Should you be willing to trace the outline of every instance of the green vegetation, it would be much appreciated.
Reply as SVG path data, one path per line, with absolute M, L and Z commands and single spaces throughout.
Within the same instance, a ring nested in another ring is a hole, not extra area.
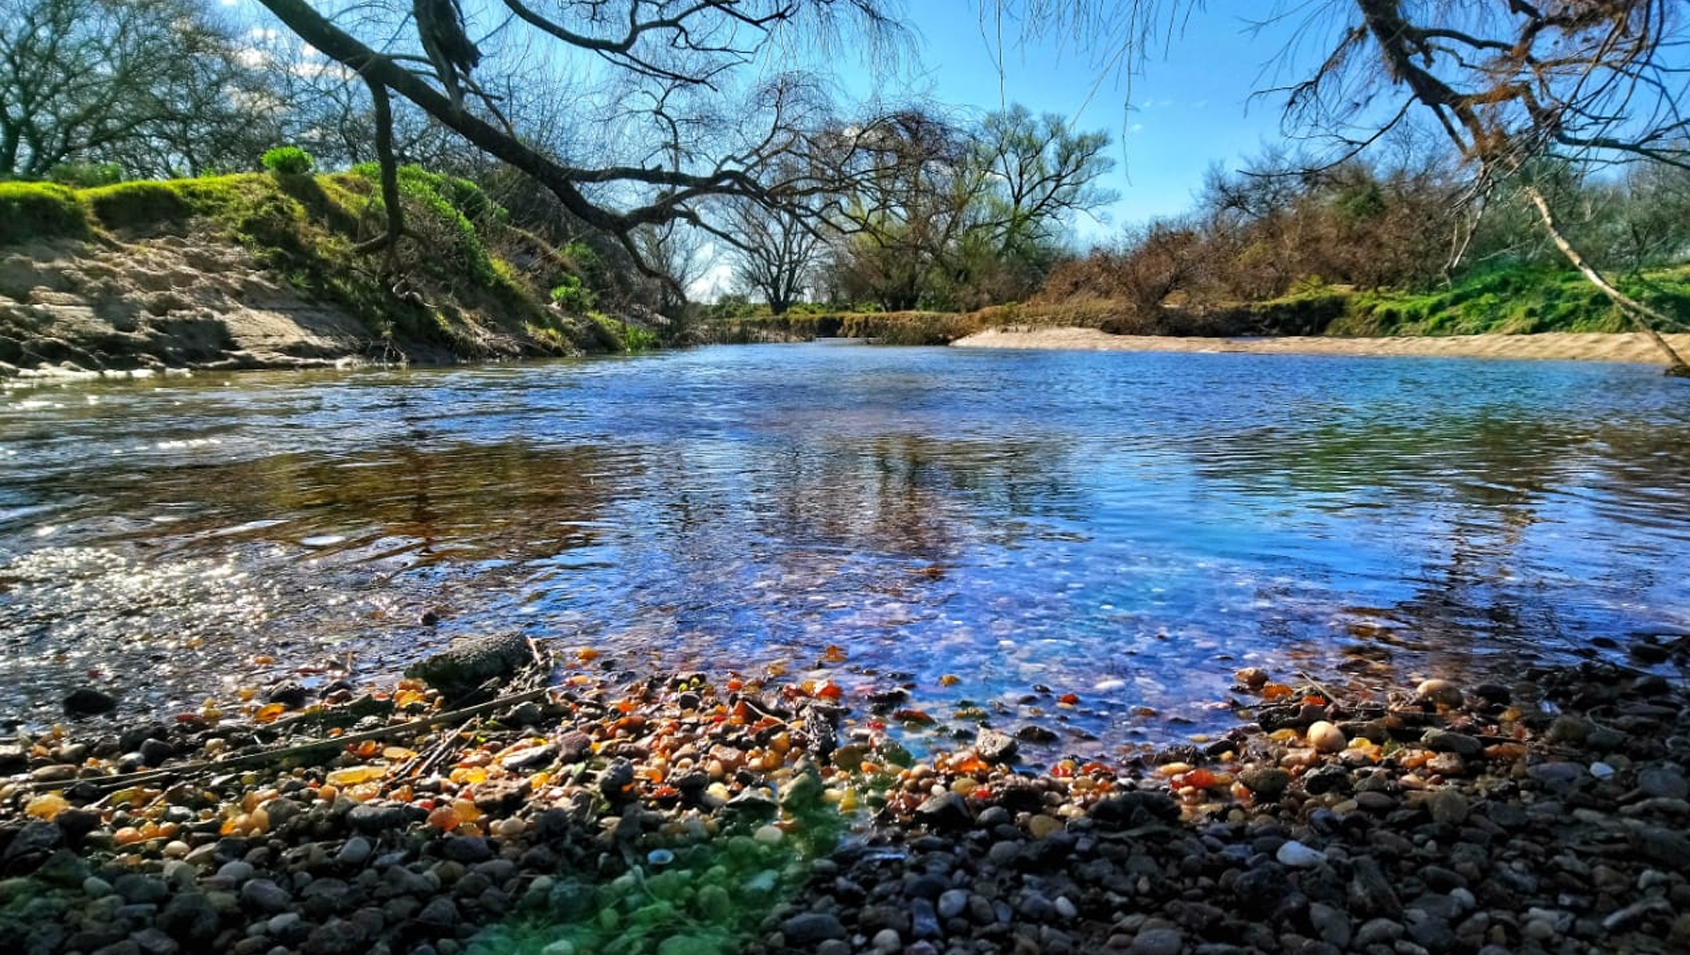
M 1450 288 L 1426 292 L 1372 291 L 1346 296 L 1345 313 L 1325 329 L 1334 335 L 1455 335 L 1490 333 L 1519 334 L 1555 331 L 1574 332 L 1614 332 L 1630 330 L 1627 321 L 1600 291 L 1574 271 L 1539 267 L 1497 268 L 1469 275 Z M 1617 280 L 1622 291 L 1670 313 L 1690 314 L 1690 270 L 1679 268 L 1640 273 Z
M 87 209 L 74 191 L 61 185 L 42 183 L 0 183 L 0 245 L 19 243 L 35 239 L 86 238 L 91 229 Z
M 304 175 L 310 173 L 314 166 L 313 157 L 303 149 L 292 145 L 273 148 L 265 152 L 262 157 L 262 165 L 276 175 Z

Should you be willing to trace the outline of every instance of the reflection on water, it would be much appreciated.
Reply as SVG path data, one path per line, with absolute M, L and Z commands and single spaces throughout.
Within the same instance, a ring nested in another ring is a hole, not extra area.
M 250 376 L 16 390 L 0 396 L 0 644 L 11 678 L 0 690 L 0 719 L 45 722 L 68 680 L 120 689 L 128 707 L 182 706 L 296 668 L 353 667 L 359 677 L 383 677 L 456 635 L 513 626 L 566 647 L 594 646 L 619 663 L 755 672 L 771 663 L 834 678 L 851 689 L 905 682 L 935 715 L 982 711 L 1001 723 L 1045 722 L 1078 748 L 1170 737 L 1223 723 L 1210 707 L 1240 664 L 1350 671 L 1363 681 L 1435 671 L 1461 677 L 1498 673 L 1500 654 L 1565 657 L 1611 637 L 1690 630 L 1685 490 L 1690 487 L 1690 404 L 1682 386 L 1637 366 L 1229 355 L 1025 354 L 813 345 L 718 349 L 646 358 L 500 368 Z M 1077 709 L 1058 711 L 1035 684 L 1081 696 Z M 820 662 L 829 645 L 844 649 L 844 664 Z

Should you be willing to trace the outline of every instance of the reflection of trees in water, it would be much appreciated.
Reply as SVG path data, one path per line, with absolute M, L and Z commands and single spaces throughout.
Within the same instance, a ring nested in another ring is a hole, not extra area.
M 1358 643 L 1351 650 L 1353 671 L 1384 667 L 1408 650 L 1418 665 L 1454 678 L 1496 674 L 1493 653 L 1506 649 L 1514 663 L 1542 649 L 1569 648 L 1590 637 L 1590 608 L 1564 605 L 1565 591 L 1553 580 L 1571 565 L 1589 565 L 1592 550 L 1613 545 L 1634 524 L 1682 529 L 1682 493 L 1670 489 L 1690 486 L 1686 435 L 1674 429 L 1646 424 L 1528 420 L 1465 415 L 1431 419 L 1413 426 L 1365 428 L 1331 425 L 1292 432 L 1267 428 L 1216 436 L 1193 452 L 1198 474 L 1241 495 L 1308 495 L 1323 509 L 1373 523 L 1418 555 L 1419 567 L 1404 578 L 1413 593 L 1387 607 L 1343 607 L 1339 616 Z M 1569 519 L 1564 512 L 1587 507 L 1614 526 L 1566 542 L 1533 534 L 1532 528 Z M 1630 562 L 1623 586 L 1640 593 L 1654 586 L 1660 562 Z M 1668 560 L 1668 572 L 1680 574 L 1683 566 Z M 1620 545 L 1661 548 L 1658 542 Z
M 550 448 L 514 444 L 460 445 L 434 449 L 411 445 L 331 456 L 298 452 L 239 462 L 164 468 L 142 476 L 126 475 L 102 489 L 90 506 L 90 517 L 117 512 L 140 515 L 171 507 L 171 522 L 137 527 L 106 539 L 218 550 L 243 543 L 337 537 L 344 540 L 317 550 L 319 554 L 369 548 L 369 560 L 409 554 L 423 561 L 517 559 L 545 556 L 591 541 L 593 530 L 580 525 L 597 520 L 617 488 L 614 482 L 593 482 L 591 475 L 604 471 L 603 453 L 594 447 Z

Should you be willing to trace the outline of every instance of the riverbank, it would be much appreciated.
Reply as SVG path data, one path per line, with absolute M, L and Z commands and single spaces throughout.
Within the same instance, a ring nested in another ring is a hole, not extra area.
M 637 345 L 630 323 L 590 311 L 579 293 L 581 264 L 533 235 L 507 225 L 498 209 L 470 183 L 405 168 L 407 235 L 395 250 L 368 249 L 384 220 L 372 180 L 358 171 L 319 176 L 252 174 L 74 189 L 40 183 L 0 184 L 0 379 L 146 375 L 178 370 L 301 369 L 365 362 L 438 364 L 624 350 Z M 553 291 L 563 286 L 578 291 L 566 310 Z
M 956 347 L 1119 351 L 1384 356 L 1597 361 L 1663 364 L 1659 352 L 1642 333 L 1545 333 L 1525 335 L 1488 334 L 1455 336 L 1347 338 L 1305 336 L 1251 339 L 1111 335 L 1093 328 L 1021 327 L 1009 326 L 970 334 L 951 343 Z M 1690 334 L 1663 335 L 1680 354 L 1690 354 Z
M 0 926 L 29 953 L 530 953 L 874 953 L 1127 951 L 1135 954 L 1675 952 L 1690 944 L 1689 743 L 1683 689 L 1657 675 L 1606 664 L 1526 671 L 1513 684 L 1460 687 L 1436 679 L 1389 692 L 1332 679 L 1241 669 L 1224 704 L 1239 713 L 1237 729 L 1170 748 L 1127 748 L 1086 757 L 984 728 L 919 762 L 897 740 L 933 720 L 901 688 L 845 699 L 831 682 L 624 672 L 588 651 L 568 656 L 545 688 L 520 679 L 489 704 L 464 701 L 487 659 L 521 657 L 507 642 L 457 659 L 463 668 L 372 693 L 335 681 L 313 694 L 293 682 L 137 727 L 58 733 L 0 750 Z M 1690 645 L 1643 641 L 1632 656 L 1653 663 L 1683 658 Z M 66 707 L 98 708 L 86 695 Z

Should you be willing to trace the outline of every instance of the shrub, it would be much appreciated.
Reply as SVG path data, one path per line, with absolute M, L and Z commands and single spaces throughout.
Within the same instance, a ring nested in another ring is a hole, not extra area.
M 552 289 L 550 295 L 552 302 L 564 310 L 574 314 L 583 314 L 593 307 L 596 297 L 593 291 L 585 285 L 579 276 L 565 275 L 561 283 Z
M 94 164 L 90 163 L 65 163 L 53 167 L 48 173 L 48 178 L 52 181 L 75 189 L 85 189 L 113 185 L 122 180 L 122 169 L 117 163 Z
M 262 163 L 265 168 L 278 175 L 303 175 L 309 173 L 315 164 L 310 154 L 296 146 L 283 146 L 268 150 L 262 157 Z

